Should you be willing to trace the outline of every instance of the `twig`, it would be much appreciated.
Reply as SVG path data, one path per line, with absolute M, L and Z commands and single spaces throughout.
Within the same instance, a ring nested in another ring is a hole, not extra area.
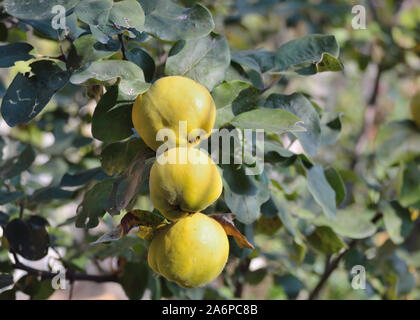
M 75 273 L 67 269 L 66 275 L 66 279 L 70 280 L 70 282 L 75 281 L 90 281 L 99 283 L 106 282 L 118 282 L 118 276 L 113 274 L 107 275 L 92 275 L 79 273 Z M 24 265 L 15 258 L 16 262 L 12 266 L 12 268 L 21 270 L 25 271 L 29 274 L 38 276 L 44 279 L 49 279 L 53 278 L 60 273 L 56 273 L 37 269 Z
M 70 286 L 68 300 L 72 300 L 74 288 L 74 281 L 70 281 Z
M 24 208 L 24 204 L 22 200 L 20 203 L 19 201 L 19 219 L 22 219 L 23 218 Z
M 123 40 L 123 36 L 122 34 L 118 34 L 118 38 L 120 43 L 121 43 L 121 50 L 123 58 L 123 60 L 128 60 L 126 56 L 126 52 L 125 45 Z
M 308 300 L 313 300 L 317 298 L 321 290 L 334 270 L 337 268 L 340 262 L 347 252 L 353 248 L 354 248 L 358 241 L 354 239 L 348 244 L 348 248 L 341 253 L 334 259 L 330 261 L 329 262 L 329 258 L 326 263 L 324 271 L 318 283 L 310 294 L 308 298 Z M 382 213 L 378 212 L 375 216 L 370 222 L 375 223 L 382 217 Z
M 243 293 L 243 282 L 239 277 L 235 283 L 235 288 L 234 297 L 239 298 L 241 298 Z M 249 258 L 245 258 L 247 259 L 241 261 L 238 267 L 241 275 L 245 274 L 248 270 L 250 263 L 251 260 Z
M 261 89 L 261 93 L 263 93 L 275 86 L 279 81 L 281 79 L 281 75 L 279 76 L 278 76 L 272 80 L 272 82 L 263 88 Z

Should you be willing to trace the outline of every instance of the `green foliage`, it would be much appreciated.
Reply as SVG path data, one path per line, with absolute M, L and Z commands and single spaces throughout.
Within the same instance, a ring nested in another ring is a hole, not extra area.
M 247 298 L 296 299 L 311 296 L 326 267 L 335 269 L 314 298 L 339 299 L 419 299 L 420 131 L 409 117 L 408 102 L 420 85 L 416 72 L 420 62 L 417 11 L 396 1 L 388 1 L 386 6 L 370 5 L 367 30 L 351 30 L 351 1 L 264 1 L 76 0 L 0 0 L 0 97 L 1 101 L 0 138 L 0 299 L 14 299 L 22 293 L 32 299 L 47 299 L 56 292 L 51 286 L 52 270 L 45 268 L 43 278 L 30 268 L 19 280 L 14 277 L 15 266 L 43 259 L 50 261 L 52 252 L 61 253 L 56 259 L 76 281 L 92 275 L 92 266 L 111 259 L 116 264 L 101 271 L 106 281 L 119 282 L 128 299 L 140 299 L 150 292 L 150 298 L 209 299 Z M 153 273 L 147 263 L 147 249 L 155 227 L 166 222 L 153 207 L 149 198 L 148 177 L 156 154 L 148 148 L 133 128 L 131 113 L 135 97 L 146 92 L 154 81 L 168 75 L 180 75 L 196 80 L 209 90 L 216 104 L 216 127 L 233 134 L 243 129 L 264 130 L 264 142 L 253 140 L 249 151 L 241 138 L 228 155 L 229 163 L 219 162 L 224 187 L 222 196 L 205 213 L 234 213 L 236 226 L 256 249 L 241 248 L 230 238 L 230 259 L 219 280 L 203 288 L 187 290 Z M 359 291 L 351 289 L 352 267 L 362 265 L 367 271 L 367 290 Z M 55 30 L 50 21 L 55 15 L 51 10 L 57 4 L 66 8 L 66 30 Z M 259 165 L 252 156 L 263 149 L 264 163 Z M 248 170 L 261 169 L 257 175 L 248 175 Z M 127 234 L 136 227 L 138 235 Z

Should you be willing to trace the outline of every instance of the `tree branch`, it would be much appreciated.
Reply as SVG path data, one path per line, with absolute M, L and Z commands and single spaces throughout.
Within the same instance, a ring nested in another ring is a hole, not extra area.
M 66 280 L 70 280 L 71 283 L 75 281 L 90 281 L 99 283 L 106 282 L 118 282 L 118 276 L 113 274 L 107 275 L 91 275 L 87 274 L 77 273 L 67 270 L 66 273 Z M 44 279 L 51 279 L 60 274 L 52 272 L 40 270 L 27 266 L 17 260 L 12 266 L 12 268 L 21 270 L 25 271 L 29 274 L 38 276 Z
M 334 259 L 330 261 L 327 261 L 325 267 L 324 271 L 318 283 L 310 294 L 308 298 L 308 300 L 312 300 L 317 299 L 318 296 L 321 290 L 324 286 L 332 273 L 338 266 L 340 262 L 347 252 L 356 246 L 358 240 L 353 239 L 348 245 L 348 248 L 341 253 Z M 375 216 L 371 221 L 371 222 L 375 224 L 382 216 L 382 213 L 378 212 Z

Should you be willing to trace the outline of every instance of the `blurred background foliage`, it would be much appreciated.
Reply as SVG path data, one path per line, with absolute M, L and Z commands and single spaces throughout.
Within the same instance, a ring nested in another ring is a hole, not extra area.
M 260 299 L 420 299 L 420 225 L 419 221 L 420 197 L 420 135 L 410 119 L 409 103 L 420 87 L 420 6 L 417 0 L 335 1 L 216 0 L 199 2 L 211 11 L 215 24 L 214 32 L 225 36 L 230 46 L 232 58 L 240 51 L 263 48 L 274 51 L 288 41 L 314 33 L 334 35 L 340 47 L 340 60 L 344 66 L 343 72 L 319 73 L 310 77 L 296 76 L 283 76 L 266 92 L 286 94 L 303 92 L 317 108 L 322 108 L 323 121 L 340 134 L 329 145 L 321 146 L 313 161 L 323 166 L 330 184 L 340 179 L 336 190 L 339 222 L 329 224 L 320 214 L 320 209 L 307 187 L 307 180 L 298 172 L 307 170 L 304 157 L 298 159 L 300 165 L 290 165 L 287 158 L 271 154 L 277 166 L 271 166 L 269 157 L 266 165 L 274 186 L 269 192 L 276 195 L 262 205 L 260 218 L 251 225 L 236 223 L 257 249 L 239 249 L 231 240 L 231 258 L 221 277 L 206 288 L 186 290 L 151 274 L 144 262 L 147 246 L 145 241 L 132 235 L 110 244 L 89 245 L 118 224 L 122 216 L 105 215 L 96 229 L 75 228 L 75 214 L 85 191 L 97 181 L 104 181 L 105 173 L 101 171 L 101 142 L 93 138 L 91 130 L 92 116 L 102 91 L 99 86 L 82 87 L 70 84 L 61 89 L 34 120 L 11 128 L 0 118 L 0 143 L 3 159 L 0 168 L 0 225 L 4 226 L 23 211 L 26 225 L 14 226 L 13 234 L 43 227 L 49 235 L 48 255 L 36 262 L 21 259 L 28 265 L 45 270 L 58 261 L 76 272 L 94 274 L 113 274 L 118 271 L 120 285 L 112 282 L 102 283 L 74 282 L 73 298 L 162 298 L 218 299 L 235 298 Z M 69 290 L 52 291 L 49 282 L 13 269 L 4 229 L 0 251 L 1 298 L 68 298 Z M 31 27 L 31 22 L 12 18 L 3 10 L 0 16 L 0 41 L 5 43 L 28 42 L 34 47 L 37 57 L 58 57 L 68 50 L 66 42 L 59 42 Z M 152 39 L 142 44 L 156 65 L 155 78 L 163 74 L 164 62 L 174 42 Z M 27 62 L 18 61 L 11 68 L 0 68 L 0 98 L 17 74 L 29 71 Z M 366 267 L 366 290 L 353 290 L 351 270 L 356 264 Z M 352 29 L 353 5 L 363 5 L 366 9 L 366 29 Z M 152 209 L 145 187 L 134 206 L 144 210 Z M 261 81 L 252 69 L 245 67 L 244 71 L 255 87 L 261 86 Z M 292 140 L 288 149 L 296 154 L 302 154 L 302 147 Z M 226 211 L 226 204 L 222 200 L 207 211 Z M 192 7 L 196 0 L 175 1 L 179 6 Z M 263 73 L 263 84 L 273 80 L 273 74 Z M 305 236 L 305 241 L 293 236 L 294 229 Z M 20 175 L 10 175 L 11 162 Z M 29 252 L 31 257 L 44 256 L 42 252 Z M 122 59 L 119 51 L 109 59 Z

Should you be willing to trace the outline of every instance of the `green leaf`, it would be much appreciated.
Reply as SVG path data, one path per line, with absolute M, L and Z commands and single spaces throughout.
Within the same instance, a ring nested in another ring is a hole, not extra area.
M 305 287 L 303 283 L 298 278 L 291 274 L 281 275 L 283 276 L 276 275 L 274 276 L 274 280 L 275 284 L 280 285 L 290 299 L 295 299 L 298 295 L 301 290 Z
M 50 186 L 48 187 L 42 188 L 35 191 L 28 199 L 28 201 L 33 203 L 36 204 L 40 202 L 45 202 L 53 200 L 59 200 L 72 199 L 74 195 L 73 191 L 64 190 L 59 187 L 55 186 Z
M 237 80 L 226 82 L 220 84 L 213 89 L 212 94 L 217 109 L 216 114 L 216 119 L 215 128 L 218 128 L 225 124 L 229 123 L 236 115 L 245 111 L 248 111 L 257 107 L 257 102 L 260 96 L 260 92 L 249 83 Z
M 342 241 L 330 227 L 324 226 L 316 227 L 315 229 L 307 238 L 310 244 L 316 249 L 326 254 L 331 254 L 339 252 L 343 248 L 347 248 L 346 244 Z
M 51 285 L 51 279 L 42 280 L 38 280 L 37 276 L 33 275 L 25 275 L 19 279 L 15 286 L 15 289 L 24 293 L 30 296 L 32 300 L 44 300 L 51 296 L 55 291 Z
M 113 86 L 102 96 L 97 105 L 93 114 L 92 121 L 92 134 L 94 138 L 106 142 L 111 142 L 123 140 L 133 134 L 132 128 L 133 128 L 131 113 L 133 104 L 125 102 L 118 102 L 118 92 L 119 94 L 118 86 Z
M 10 274 L 0 274 L 0 289 L 2 289 L 14 283 L 13 278 L 14 277 Z
M 114 143 L 110 144 L 103 149 L 100 157 L 101 161 L 102 168 L 108 175 L 112 175 L 120 173 L 124 171 L 128 167 L 135 157 L 139 152 L 144 152 L 147 148 L 144 142 L 139 138 L 133 138 L 127 141 Z
M 315 34 L 292 40 L 281 46 L 275 54 L 275 62 L 276 72 L 288 74 L 289 73 L 296 73 L 304 75 L 309 75 L 317 73 L 319 70 L 324 71 L 329 70 L 329 68 L 337 68 L 337 62 L 336 61 L 339 55 L 339 46 L 334 36 L 328 35 L 321 35 Z M 329 55 L 325 57 L 324 53 L 328 53 Z
M 384 221 L 385 227 L 391 239 L 395 244 L 399 244 L 403 243 L 405 239 L 409 236 L 414 227 L 410 212 L 408 209 L 402 207 L 397 201 L 393 201 L 389 203 L 385 201 L 380 201 L 380 209 L 383 214 Z
M 142 31 L 144 26 L 145 18 L 144 12 L 140 4 L 135 0 L 122 0 L 124 1 L 114 2 L 113 6 L 109 14 L 109 20 L 112 24 L 125 29 L 134 29 L 138 31 Z
M 5 226 L 7 223 L 9 219 L 9 215 L 1 211 L 0 212 L 0 226 Z
M 329 167 L 325 169 L 324 168 L 324 173 L 327 180 L 331 187 L 334 189 L 335 193 L 336 205 L 339 206 L 344 200 L 346 196 L 346 191 L 344 183 L 342 178 L 338 172 L 338 171 L 333 168 L 333 167 Z
M 5 0 L 3 3 L 7 13 L 20 19 L 32 19 L 41 20 L 50 19 L 54 17 L 57 13 L 52 13 L 52 9 L 55 5 L 59 5 L 63 6 L 67 10 L 73 8 L 79 0 L 27 0 L 23 1 L 9 0 Z
M 98 80 L 92 82 L 95 83 L 109 84 L 109 80 L 121 79 L 119 86 L 120 94 L 124 100 L 133 100 L 140 94 L 145 92 L 151 86 L 145 82 L 142 69 L 135 64 L 129 61 L 119 60 L 106 60 L 104 61 L 96 61 L 77 71 L 71 76 L 70 81 L 74 84 L 87 84 L 92 83 L 91 79 Z
M 278 191 L 271 188 L 271 198 L 265 203 L 261 207 L 261 211 L 264 213 L 271 211 L 278 216 L 288 232 L 293 236 L 297 234 L 291 218 L 291 214 L 288 207 L 287 202 L 282 194 Z
M 127 59 L 132 62 L 139 66 L 143 71 L 144 73 L 145 79 L 147 82 L 151 82 L 153 78 L 155 70 L 155 63 L 152 57 L 143 49 L 139 47 L 135 47 L 126 52 Z
M 18 124 L 26 123 L 33 119 L 38 114 L 39 114 L 57 91 L 67 84 L 69 77 L 68 72 L 61 69 L 58 65 L 51 61 L 47 60 L 40 60 L 30 64 L 33 75 L 25 75 L 18 73 L 8 88 L 2 101 L 1 110 L 2 115 L 7 124 L 12 127 Z
M 93 180 L 97 180 L 98 181 L 102 180 L 108 176 L 103 172 L 101 168 L 92 168 L 94 169 L 89 169 L 84 171 L 78 172 L 79 173 L 73 175 L 68 173 L 65 174 L 62 178 L 60 184 L 61 187 L 71 187 L 84 185 Z
M 325 215 L 328 219 L 332 219 L 336 216 L 337 212 L 336 205 L 336 197 L 334 189 L 330 185 L 327 180 L 323 169 L 321 165 L 313 165 L 312 167 L 308 168 L 305 167 L 306 173 L 307 178 L 308 188 L 315 200 L 322 208 Z
M 249 224 L 258 219 L 261 213 L 260 209 L 261 205 L 269 199 L 268 183 L 267 178 L 264 174 L 257 176 L 246 175 L 244 166 L 236 170 L 233 165 L 222 165 L 223 172 L 224 192 L 224 199 L 231 212 L 236 215 L 236 219 L 245 224 Z
M 106 44 L 103 44 L 96 39 L 92 34 L 88 34 L 80 37 L 75 40 L 72 44 L 68 57 L 68 64 L 74 70 L 79 68 L 90 62 L 107 58 L 111 56 L 120 49 L 120 41 L 110 41 Z
M 194 5 L 192 8 L 184 8 L 177 5 L 169 0 L 156 0 L 154 1 L 140 0 L 139 1 L 146 15 L 145 20 L 144 30 L 148 33 L 162 40 L 173 41 L 184 39 L 193 39 L 202 37 L 210 33 L 214 27 L 214 23 L 211 14 L 207 8 L 199 4 Z
M 274 68 L 274 52 L 268 51 L 262 48 L 255 50 L 236 51 L 232 53 L 232 61 L 233 61 L 243 66 L 245 66 L 260 73 L 264 73 Z
M 106 211 L 106 204 L 111 193 L 114 181 L 113 179 L 107 179 L 98 183 L 91 188 L 84 196 L 82 203 L 77 207 L 76 227 L 81 228 L 92 228 L 96 227 L 99 223 L 99 219 L 102 218 Z
M 142 298 L 147 287 L 149 279 L 149 269 L 145 262 L 127 262 L 124 266 L 123 272 L 119 280 L 124 291 L 129 299 L 133 300 L 137 300 Z
M 81 0 L 75 8 L 75 13 L 80 20 L 88 24 L 93 35 L 99 42 L 106 44 L 110 39 L 114 35 L 122 33 L 125 30 L 133 29 L 137 31 L 142 31 L 145 19 L 143 10 L 140 4 L 135 0 L 125 0 L 114 3 L 112 0 Z
M 314 157 L 317 155 L 321 140 L 321 126 L 318 114 L 313 106 L 307 98 L 301 94 L 294 93 L 296 94 L 288 95 L 273 94 L 269 96 L 265 104 L 265 107 L 288 111 L 300 119 L 303 123 L 299 124 L 306 129 L 306 131 L 293 133 L 299 140 L 304 150 L 310 157 Z
M 218 84 L 224 80 L 226 71 L 230 64 L 230 50 L 226 39 L 223 35 L 213 34 L 197 39 L 178 41 L 171 50 L 170 54 L 166 62 L 165 71 L 165 75 L 179 75 L 188 77 L 202 84 L 210 91 Z
M 10 221 L 6 226 L 4 230 L 4 234 L 11 248 L 27 260 L 39 260 L 47 255 L 50 241 L 49 242 L 49 237 L 44 225 L 40 224 L 38 220 L 35 216 L 31 216 L 28 220 L 15 219 Z
M 6 192 L 0 191 L 0 205 L 3 205 L 20 199 L 24 197 L 24 193 L 22 191 L 10 192 Z
M 14 177 L 18 175 L 29 168 L 35 159 L 35 153 L 33 149 L 30 145 L 27 145 L 22 152 L 18 155 L 6 161 L 0 168 L 0 179 L 9 179 Z
M 321 59 L 316 65 L 316 71 L 318 72 L 333 71 L 342 71 L 343 67 L 341 63 L 337 57 L 335 57 L 328 53 L 323 53 Z
M 420 155 L 420 133 L 413 121 L 407 120 L 396 121 L 380 127 L 375 142 L 375 149 L 378 160 L 385 165 L 392 165 L 401 161 L 407 162 Z
M 321 119 L 321 132 L 320 145 L 323 146 L 332 144 L 337 141 L 340 136 L 342 127 L 341 120 L 343 114 L 341 113 L 327 112 L 323 112 Z
M 12 66 L 18 61 L 25 61 L 34 58 L 34 57 L 28 53 L 33 49 L 33 46 L 27 43 L 13 43 L 9 44 L 0 46 L 0 68 L 7 68 Z
M 311 222 L 318 226 L 328 226 L 332 228 L 334 232 L 341 236 L 347 237 L 355 239 L 363 239 L 368 237 L 372 235 L 376 232 L 376 227 L 370 220 L 374 213 L 366 210 L 362 210 L 359 208 L 349 208 L 345 210 L 339 210 L 335 218 L 331 220 L 321 215 Z
M 84 28 L 80 27 L 76 16 L 74 12 L 70 14 L 66 13 L 66 21 L 65 21 L 67 29 L 54 29 L 51 22 L 51 18 L 44 20 L 33 20 L 25 19 L 21 20 L 23 23 L 28 24 L 34 28 L 34 34 L 38 37 L 49 39 L 57 40 L 62 39 L 66 37 L 73 40 L 78 38 L 81 35 L 87 31 Z
M 413 162 L 405 163 L 402 162 L 400 168 L 400 181 L 397 191 L 399 196 L 398 198 L 400 203 L 405 207 L 416 204 L 420 201 L 420 170 L 418 166 Z
M 245 281 L 251 285 L 256 285 L 263 281 L 265 277 L 267 274 L 267 269 L 263 268 L 253 271 L 248 271 L 245 275 Z
M 139 150 L 131 163 L 116 180 L 113 187 L 106 206 L 108 212 L 112 215 L 120 214 L 120 211 L 124 209 L 128 210 L 132 210 L 140 193 L 142 186 L 149 177 L 151 168 L 155 160 L 154 156 L 154 152 L 149 149 Z
M 238 115 L 231 120 L 231 124 L 238 128 L 245 129 L 254 129 L 252 130 L 262 129 L 270 133 L 274 133 L 281 134 L 287 132 L 298 132 L 306 130 L 297 123 L 301 120 L 288 111 L 279 109 L 260 108 L 254 110 L 242 113 Z

